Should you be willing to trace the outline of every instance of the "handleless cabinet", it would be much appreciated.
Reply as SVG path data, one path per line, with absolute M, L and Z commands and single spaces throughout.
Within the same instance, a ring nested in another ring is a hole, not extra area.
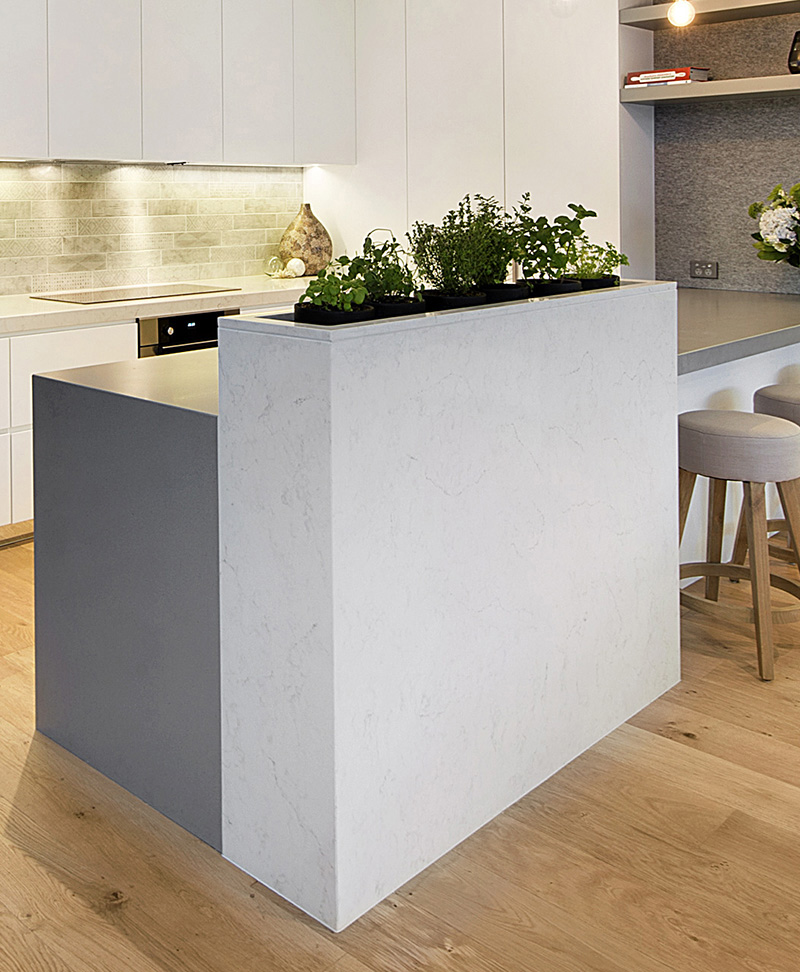
M 224 157 L 225 163 L 290 164 L 294 162 L 294 112 L 292 0 L 223 0 L 223 29 Z
M 355 135 L 355 19 L 354 0 L 294 0 L 294 28 L 293 33 L 294 71 L 295 163 L 353 164 L 356 160 Z
M 468 192 L 503 198 L 504 184 L 503 51 L 502 22 L 503 0 L 462 0 L 454 17 L 451 3 L 407 0 L 407 55 L 408 189 L 409 211 L 422 220 L 440 220 L 444 208 L 451 208 Z M 452 201 L 443 207 L 443 199 Z
M 11 522 L 15 523 L 33 518 L 33 431 L 29 429 L 24 431 L 13 432 L 9 435 L 10 443 L 11 475 Z
M 138 335 L 136 322 L 15 336 L 10 338 L 11 412 L 11 426 L 15 428 L 31 424 L 31 375 L 38 373 L 107 363 L 138 357 Z
M 59 158 L 110 159 L 142 159 L 140 0 L 49 0 L 48 13 L 49 60 L 49 154 Z
M 0 17 L 4 42 L 0 62 L 0 156 L 11 158 L 42 158 L 48 156 L 47 130 L 47 0 L 0 0 Z
M 9 353 L 9 338 L 0 339 L 0 432 L 10 427 L 10 376 Z
M 11 520 L 11 435 L 7 433 L 0 433 L 0 525 L 8 524 Z
M 223 159 L 222 126 L 222 0 L 142 0 L 142 79 L 143 157 L 148 160 L 207 162 L 219 162 Z

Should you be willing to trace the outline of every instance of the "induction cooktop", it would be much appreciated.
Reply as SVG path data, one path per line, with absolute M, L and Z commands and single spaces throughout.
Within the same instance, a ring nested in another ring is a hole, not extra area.
M 221 287 L 189 283 L 170 283 L 168 284 L 140 285 L 93 290 L 30 295 L 36 299 L 40 299 L 85 304 L 91 304 L 148 298 L 191 295 L 220 292 L 239 291 L 239 287 Z

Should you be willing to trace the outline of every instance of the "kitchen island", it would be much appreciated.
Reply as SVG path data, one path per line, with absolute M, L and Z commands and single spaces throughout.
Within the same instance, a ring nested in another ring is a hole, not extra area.
M 676 531 L 676 314 L 674 285 L 663 283 L 335 328 L 296 326 L 287 318 L 237 317 L 220 322 L 219 488 L 220 496 L 223 855 L 334 930 L 338 931 L 675 683 L 679 679 Z
M 679 677 L 675 473 L 675 286 L 656 284 L 331 329 L 245 315 L 221 323 L 219 420 L 216 413 L 215 351 L 199 352 L 36 377 L 37 727 L 220 850 L 230 860 L 333 929 L 342 928 L 676 682 Z M 217 489 L 221 546 L 217 553 Z

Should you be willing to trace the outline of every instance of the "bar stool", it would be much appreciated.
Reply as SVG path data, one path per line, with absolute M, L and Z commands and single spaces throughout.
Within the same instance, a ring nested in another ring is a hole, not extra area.
M 770 586 L 783 590 L 800 600 L 800 585 L 769 573 L 765 495 L 765 482 L 776 482 L 790 527 L 790 537 L 800 536 L 800 426 L 780 417 L 732 410 L 698 410 L 679 415 L 680 540 L 682 538 L 697 475 L 709 477 L 709 507 L 706 561 L 681 565 L 680 578 L 706 577 L 705 598 L 683 590 L 680 596 L 682 605 L 711 614 L 720 613 L 732 618 L 755 623 L 759 675 L 765 681 L 774 677 L 772 624 L 800 621 L 800 607 L 771 609 Z M 748 568 L 733 563 L 721 564 L 725 501 L 728 481 L 742 481 L 744 488 L 743 516 L 751 560 Z M 754 607 L 718 604 L 719 577 L 751 580 Z
M 758 389 L 753 395 L 753 408 L 756 413 L 776 416 L 800 425 L 800 384 L 788 383 L 780 383 Z M 744 510 L 739 519 L 731 563 L 736 564 L 744 564 L 747 552 L 747 540 L 744 519 Z M 790 563 L 796 563 L 793 543 L 789 542 L 787 546 L 770 543 L 768 549 L 773 558 Z M 771 519 L 767 521 L 768 533 L 780 532 L 788 534 L 789 528 L 784 515 L 784 519 Z

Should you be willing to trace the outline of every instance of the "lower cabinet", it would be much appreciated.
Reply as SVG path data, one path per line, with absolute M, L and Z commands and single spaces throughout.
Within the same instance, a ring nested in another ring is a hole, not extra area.
M 0 526 L 33 518 L 31 379 L 33 374 L 95 365 L 136 358 L 138 354 L 137 324 L 133 321 L 112 324 L 9 336 L 0 340 Z
M 30 429 L 22 432 L 14 432 L 10 434 L 11 474 L 11 522 L 15 523 L 33 518 L 33 457 L 32 453 L 33 439 L 33 433 Z
M 0 433 L 0 525 L 11 523 L 11 437 L 9 433 Z

